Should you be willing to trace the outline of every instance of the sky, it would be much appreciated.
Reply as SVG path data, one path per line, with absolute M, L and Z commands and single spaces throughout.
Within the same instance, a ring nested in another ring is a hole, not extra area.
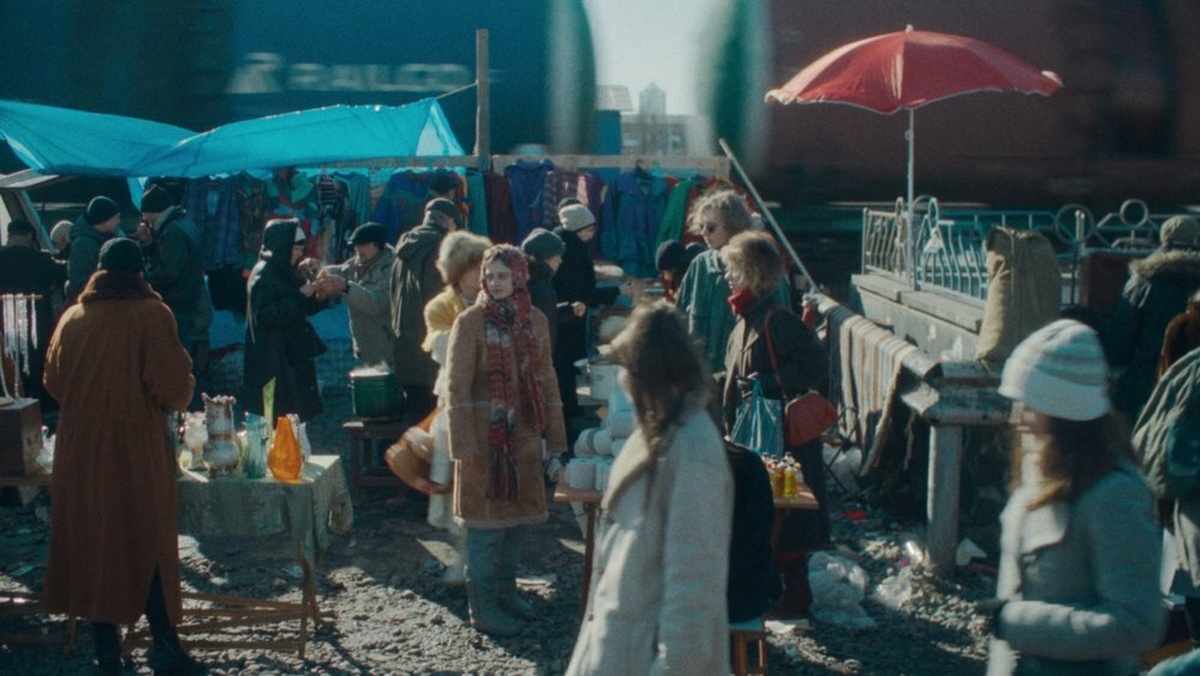
M 636 106 L 640 92 L 652 83 L 666 91 L 667 114 L 693 114 L 699 111 L 693 84 L 696 76 L 695 65 L 704 46 L 699 37 L 708 15 L 721 0 L 584 0 L 590 21 L 596 47 L 597 83 L 601 85 L 626 85 Z

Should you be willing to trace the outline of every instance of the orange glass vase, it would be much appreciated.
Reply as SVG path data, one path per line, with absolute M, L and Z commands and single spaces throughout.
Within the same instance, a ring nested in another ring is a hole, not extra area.
M 268 466 L 273 477 L 279 481 L 297 481 L 300 477 L 302 465 L 302 459 L 298 441 L 290 421 L 287 417 L 281 416 L 277 420 L 274 436 L 268 456 Z

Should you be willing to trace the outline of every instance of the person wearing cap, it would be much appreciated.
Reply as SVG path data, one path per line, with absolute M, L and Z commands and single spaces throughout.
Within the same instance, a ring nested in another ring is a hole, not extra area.
M 263 242 L 260 258 L 252 270 L 247 285 L 247 309 L 242 402 L 246 411 L 261 416 L 266 415 L 263 388 L 274 380 L 273 417 L 296 413 L 303 422 L 310 420 L 323 410 L 317 379 L 315 359 L 327 349 L 306 317 L 328 306 L 317 295 L 318 284 L 305 280 L 297 266 L 305 254 L 307 239 L 298 219 L 284 218 L 268 220 L 263 231 Z
M 349 310 L 349 321 L 355 354 L 362 363 L 368 366 L 393 366 L 394 340 L 390 330 L 391 301 L 389 287 L 395 255 L 386 242 L 386 230 L 381 224 L 370 222 L 361 225 L 352 232 L 348 240 L 355 254 L 342 263 L 324 268 L 327 275 L 324 282 L 327 290 L 345 299 Z
M 659 273 L 664 292 L 664 299 L 671 303 L 675 303 L 681 281 L 692 260 L 705 250 L 705 246 L 697 241 L 684 246 L 679 240 L 671 239 L 661 243 L 656 251 L 655 266 Z
M 22 394 L 39 399 L 43 413 L 57 409 L 57 403 L 47 395 L 42 384 L 43 360 L 46 342 L 55 323 L 54 301 L 59 297 L 67 276 L 67 265 L 39 247 L 33 224 L 23 219 L 13 219 L 6 227 L 6 245 L 0 248 L 0 294 L 27 294 L 39 296 L 32 305 L 36 312 L 36 331 L 39 338 L 37 344 L 30 346 L 29 374 L 22 373 Z
M 562 349 L 559 339 L 559 328 L 567 323 L 584 316 L 587 308 L 581 301 L 559 301 L 553 282 L 556 273 L 561 269 L 565 248 L 563 240 L 553 232 L 542 228 L 535 228 L 522 243 L 521 248 L 528 258 L 530 276 L 528 288 L 533 306 L 542 312 L 548 319 L 553 360 L 561 397 L 566 399 L 567 395 L 564 390 L 575 385 L 575 373 L 574 360 L 566 350 Z
M 211 305 L 204 282 L 203 255 L 197 229 L 184 208 L 176 204 L 165 188 L 152 183 L 142 195 L 141 206 L 142 218 L 135 233 L 146 259 L 146 280 L 174 313 L 181 340 L 190 355 L 194 355 L 193 342 L 198 331 L 197 322 L 201 314 L 206 314 L 207 320 L 211 324 Z M 208 324 L 204 324 L 202 334 L 207 335 Z M 202 313 L 202 304 L 206 306 L 206 313 Z
M 558 213 L 560 225 L 553 231 L 563 242 L 562 264 L 553 278 L 554 289 L 560 302 L 579 303 L 593 309 L 613 304 L 619 295 L 629 295 L 628 287 L 598 287 L 594 265 L 588 244 L 596 235 L 596 220 L 591 211 L 582 203 L 565 201 Z M 561 358 L 569 361 L 574 369 L 573 362 L 587 357 L 587 324 L 585 316 L 577 316 L 573 314 L 559 327 L 558 340 Z M 565 383 L 559 383 L 563 399 L 564 413 L 568 418 L 578 416 L 581 411 L 574 385 L 575 378 L 573 372 Z
M 1152 517 L 1152 496 L 1135 461 L 1128 427 L 1112 408 L 1108 395 L 1108 370 L 1097 332 L 1079 322 L 1062 318 L 1038 330 L 1020 343 L 1004 365 L 999 393 L 1013 401 L 1012 422 L 1016 428 L 1011 463 L 1011 495 L 1001 517 L 1000 555 L 996 599 L 981 605 L 992 621 L 988 674 L 1045 673 L 1137 674 L 1139 656 L 1159 643 L 1167 621 L 1159 587 L 1162 539 Z
M 440 244 L 447 234 L 463 228 L 462 214 L 452 201 L 438 197 L 426 204 L 424 222 L 401 235 L 397 243 L 389 288 L 390 300 L 390 327 L 395 338 L 394 351 L 395 379 L 404 390 L 408 413 L 413 420 L 423 419 L 436 405 L 433 388 L 437 375 L 437 365 L 422 347 L 426 334 L 424 307 L 444 286 L 436 264 Z
M 1165 331 L 1172 318 L 1185 310 L 1189 297 L 1200 288 L 1200 222 L 1190 216 L 1175 216 L 1166 220 L 1160 229 L 1161 246 L 1147 257 L 1131 262 L 1129 266 L 1130 276 L 1123 289 L 1103 336 L 1103 342 L 1110 365 L 1119 372 L 1114 398 L 1114 407 L 1124 415 L 1130 426 L 1136 421 L 1154 386 L 1159 356 Z
M 45 388 L 61 402 L 51 480 L 54 498 L 43 598 L 47 611 L 92 622 L 96 653 L 102 673 L 122 673 L 120 625 L 133 625 L 145 613 L 153 639 L 146 658 L 155 673 L 193 674 L 204 670 L 182 647 L 174 627 L 182 620 L 175 453 L 164 431 L 164 411 L 183 409 L 190 401 L 195 386 L 190 360 L 178 338 L 172 313 L 143 279 L 143 254 L 135 241 L 119 237 L 106 242 L 98 253 L 98 266 L 73 305 L 66 310 L 48 346 L 45 367 Z
M 81 219 L 72 226 L 69 233 L 70 249 L 68 259 L 68 279 L 65 292 L 67 305 L 73 302 L 88 281 L 92 273 L 96 270 L 101 246 L 110 239 L 119 236 L 120 210 L 116 202 L 105 196 L 97 196 L 90 200 Z

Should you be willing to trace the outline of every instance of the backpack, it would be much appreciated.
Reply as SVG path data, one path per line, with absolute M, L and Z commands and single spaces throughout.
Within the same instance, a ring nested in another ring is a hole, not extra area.
M 1133 439 L 1134 447 L 1151 490 L 1160 500 L 1175 500 L 1187 497 L 1200 487 L 1200 348 L 1190 352 L 1170 366 L 1159 380 L 1135 425 Z

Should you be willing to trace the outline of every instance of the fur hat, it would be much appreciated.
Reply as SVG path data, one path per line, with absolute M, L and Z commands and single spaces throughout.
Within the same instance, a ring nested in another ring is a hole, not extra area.
M 1193 217 L 1184 215 L 1177 215 L 1166 220 L 1160 228 L 1160 240 L 1161 244 L 1195 245 L 1200 237 L 1200 221 Z
M 386 229 L 382 225 L 372 222 L 368 222 L 359 226 L 353 231 L 348 240 L 349 244 L 354 245 L 373 243 L 377 245 L 381 248 L 385 245 L 387 237 Z
M 455 284 L 470 268 L 477 268 L 481 265 L 484 251 L 490 247 L 491 243 L 488 238 L 465 231 L 456 231 L 448 234 L 444 237 L 439 248 L 436 266 L 446 284 Z
M 563 227 L 572 232 L 577 232 L 595 224 L 596 220 L 594 216 L 588 208 L 582 204 L 570 204 L 559 210 L 559 220 Z
M 90 225 L 94 226 L 99 225 L 120 214 L 120 210 L 116 203 L 111 199 L 105 196 L 98 196 L 93 198 L 87 205 L 84 216 L 86 222 Z
M 559 236 L 543 228 L 535 228 L 521 244 L 522 251 L 528 255 L 538 259 L 545 259 L 557 255 L 561 255 L 565 250 L 565 245 Z
M 1004 366 L 999 391 L 1001 395 L 1020 402 L 1027 408 L 1052 417 L 1076 421 L 1084 421 L 1099 418 L 1111 410 L 1108 394 L 1108 373 L 1106 360 L 1096 331 L 1079 322 L 1069 319 L 1060 319 L 1034 332 L 1017 346 Z
M 135 275 L 144 271 L 141 247 L 132 240 L 124 237 L 118 237 L 109 240 L 103 244 L 99 252 L 98 269 L 123 274 Z
M 456 205 L 450 200 L 443 198 L 435 198 L 427 203 L 425 207 L 425 212 L 427 215 L 433 212 L 441 213 L 453 219 L 459 229 L 463 226 L 463 220 L 462 213 Z
M 161 213 L 174 205 L 173 201 L 169 193 L 159 185 L 155 184 L 148 187 L 142 195 L 141 204 L 141 213 Z

